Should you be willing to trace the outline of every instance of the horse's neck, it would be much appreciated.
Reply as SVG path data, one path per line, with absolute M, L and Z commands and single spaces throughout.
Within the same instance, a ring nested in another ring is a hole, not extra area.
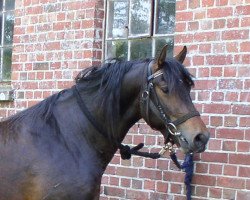
M 131 68 L 131 69 L 125 76 L 122 83 L 121 92 L 121 100 L 120 104 L 121 108 L 121 115 L 120 122 L 118 128 L 118 132 L 120 140 L 121 142 L 126 135 L 129 129 L 141 118 L 140 111 L 140 99 L 142 84 L 145 82 L 144 77 L 144 67 L 143 65 L 139 65 Z

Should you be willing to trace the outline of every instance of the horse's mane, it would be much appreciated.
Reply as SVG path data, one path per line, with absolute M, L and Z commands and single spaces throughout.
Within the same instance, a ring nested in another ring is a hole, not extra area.
M 100 106 L 105 114 L 104 118 L 109 122 L 110 126 L 108 132 L 112 133 L 111 137 L 115 138 L 116 126 L 119 120 L 120 112 L 120 95 L 123 77 L 130 70 L 133 65 L 137 64 L 141 64 L 145 65 L 151 60 L 147 59 L 144 60 L 132 61 L 122 61 L 112 60 L 112 62 L 106 63 L 99 67 L 94 67 L 88 68 L 84 70 L 78 74 L 75 80 L 79 87 L 87 93 L 94 93 L 94 99 L 101 104 Z
M 117 61 L 103 64 L 102 66 L 93 66 L 82 71 L 78 74 L 75 80 L 81 91 L 92 95 L 91 97 L 97 100 L 102 100 L 100 105 L 104 110 L 105 115 L 104 117 L 110 124 L 109 130 L 111 137 L 115 137 L 115 128 L 119 119 L 120 109 L 120 94 L 123 77 L 131 68 L 134 64 L 141 64 L 147 66 L 152 59 L 145 59 L 147 60 L 131 61 Z M 19 113 L 4 120 L 3 122 L 13 124 L 27 117 L 35 127 L 36 120 L 41 119 L 52 126 L 57 126 L 55 118 L 53 114 L 53 108 L 57 101 L 63 91 L 62 91 L 49 97 L 37 104 Z M 183 91 L 188 89 L 184 87 L 190 87 L 194 85 L 194 83 L 190 74 L 182 64 L 173 59 L 167 59 L 163 65 L 163 72 L 165 81 L 167 82 L 169 93 L 177 93 L 182 98 L 186 97 Z

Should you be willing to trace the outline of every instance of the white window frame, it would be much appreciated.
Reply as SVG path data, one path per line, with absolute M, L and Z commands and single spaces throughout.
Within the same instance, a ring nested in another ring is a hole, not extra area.
M 136 40 L 137 39 L 151 39 L 152 46 L 152 50 L 151 57 L 155 57 L 158 52 L 156 52 L 156 40 L 159 39 L 168 39 L 171 41 L 171 45 L 169 53 L 170 56 L 174 55 L 173 54 L 174 32 L 174 30 L 170 33 L 166 33 L 162 34 L 156 33 L 157 25 L 157 14 L 156 16 L 158 5 L 159 0 L 151 0 L 151 6 L 149 34 L 133 35 L 129 35 L 129 33 L 128 32 L 127 37 L 123 38 L 115 37 L 108 37 L 108 30 L 107 30 L 110 25 L 109 12 L 110 14 L 109 6 L 109 2 L 114 1 L 125 1 L 123 0 L 106 0 L 106 9 L 105 31 L 106 29 L 104 38 L 105 42 L 104 49 L 104 60 L 111 58 L 107 56 L 108 52 L 108 49 L 107 51 L 108 46 L 108 42 L 117 41 L 127 41 L 127 47 L 128 45 L 127 54 L 127 60 L 131 60 L 131 42 Z M 130 12 L 128 12 L 128 23 L 130 23 L 126 26 L 130 26 L 131 22 Z M 168 2 L 176 5 L 176 1 L 172 0 L 167 0 Z M 128 2 L 128 7 L 130 7 L 130 1 L 132 0 L 127 0 Z

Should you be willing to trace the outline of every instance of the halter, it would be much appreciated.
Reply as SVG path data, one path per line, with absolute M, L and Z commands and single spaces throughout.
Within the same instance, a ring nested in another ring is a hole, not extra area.
M 159 76 L 163 76 L 163 72 L 160 70 L 152 74 L 151 65 L 149 64 L 147 69 L 146 84 L 146 85 L 143 90 L 141 97 L 141 113 L 145 113 L 145 120 L 150 124 L 149 110 L 149 106 L 150 102 L 152 102 L 152 106 L 156 108 L 159 112 L 160 113 L 157 113 L 161 119 L 164 123 L 167 129 L 167 134 L 165 139 L 168 140 L 170 135 L 174 136 L 175 137 L 179 137 L 181 141 L 188 143 L 187 139 L 186 139 L 180 131 L 178 131 L 177 126 L 183 123 L 189 119 L 194 117 L 196 116 L 200 116 L 199 112 L 195 110 L 195 111 L 188 113 L 185 115 L 173 121 L 171 121 L 170 117 L 166 114 L 157 94 L 154 85 L 153 80 Z M 165 150 L 168 149 L 171 153 L 172 151 L 172 147 L 173 143 L 171 142 L 167 144 L 165 144 Z M 167 143 L 167 141 L 164 142 Z

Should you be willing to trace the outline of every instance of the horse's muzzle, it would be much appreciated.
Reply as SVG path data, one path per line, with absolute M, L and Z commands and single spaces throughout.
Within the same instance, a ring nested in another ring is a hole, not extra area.
M 200 133 L 196 135 L 193 141 L 194 148 L 194 152 L 200 153 L 205 151 L 207 143 L 209 139 L 209 135 L 211 134 L 208 133 Z

